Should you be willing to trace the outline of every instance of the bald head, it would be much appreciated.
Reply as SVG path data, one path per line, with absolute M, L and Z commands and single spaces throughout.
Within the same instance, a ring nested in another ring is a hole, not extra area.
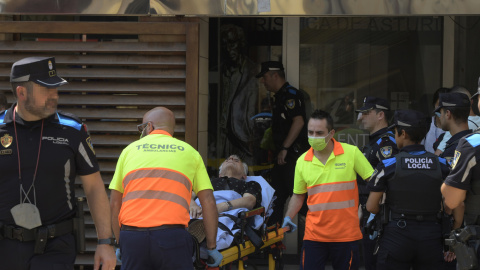
M 152 109 L 145 114 L 143 118 L 143 123 L 150 122 L 152 123 L 155 130 L 163 130 L 167 132 L 172 135 L 173 135 L 175 126 L 175 118 L 173 112 L 168 109 L 164 107 L 157 107 Z

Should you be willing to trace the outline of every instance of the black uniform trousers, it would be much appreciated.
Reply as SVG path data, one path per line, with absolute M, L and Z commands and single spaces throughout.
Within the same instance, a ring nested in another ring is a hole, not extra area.
M 286 159 L 285 157 L 286 164 L 282 165 L 275 164 L 272 170 L 271 177 L 271 185 L 275 190 L 275 194 L 276 198 L 273 203 L 274 203 L 273 212 L 269 219 L 268 224 L 273 225 L 278 222 L 281 227 L 283 222 L 284 206 L 289 196 L 293 195 L 294 178 L 296 162 L 298 157 L 291 155 L 287 155 Z
M 74 236 L 71 233 L 49 239 L 47 239 L 47 243 L 43 254 L 34 254 L 35 241 L 21 242 L 17 240 L 4 238 L 5 239 L 0 240 L 0 269 L 17 270 L 71 270 L 73 269 L 76 256 L 76 248 Z
M 392 220 L 384 228 L 384 233 L 382 238 L 380 238 L 380 245 L 377 260 L 377 270 L 387 269 L 404 270 L 435 270 L 444 268 L 443 259 L 443 249 L 441 224 L 433 221 L 424 221 L 408 220 L 402 221 Z

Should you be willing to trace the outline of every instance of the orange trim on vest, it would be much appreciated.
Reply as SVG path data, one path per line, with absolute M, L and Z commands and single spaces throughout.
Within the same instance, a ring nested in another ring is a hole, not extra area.
M 344 154 L 344 150 L 340 143 L 338 143 L 334 138 L 330 139 L 333 141 L 334 145 L 333 152 L 335 156 L 339 155 Z M 312 161 L 314 155 L 313 148 L 310 148 L 305 156 L 304 160 L 307 161 Z
M 342 242 L 355 241 L 363 238 L 359 229 L 358 210 L 356 206 L 358 203 L 358 192 L 356 180 L 346 181 L 316 185 L 308 188 L 308 196 L 307 203 L 309 211 L 307 215 L 307 223 L 305 233 L 305 240 L 325 242 Z M 354 225 L 346 227 L 337 225 L 348 221 Z M 314 228 L 322 228 L 322 230 L 317 230 Z
M 119 216 L 119 220 L 120 224 L 139 227 L 153 227 L 168 224 L 182 224 L 187 226 L 189 219 L 189 206 L 191 197 L 192 183 L 184 174 L 174 170 L 163 168 L 144 168 L 132 171 L 125 176 L 123 180 L 124 192 L 122 200 L 122 205 Z
M 154 130 L 148 134 L 161 134 L 166 135 L 171 137 L 173 136 L 169 133 L 163 130 Z

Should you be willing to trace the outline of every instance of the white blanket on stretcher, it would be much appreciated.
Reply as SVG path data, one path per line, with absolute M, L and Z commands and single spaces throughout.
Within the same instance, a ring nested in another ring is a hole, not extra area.
M 246 180 L 247 182 L 254 181 L 260 184 L 262 188 L 262 200 L 261 204 L 265 209 L 267 217 L 271 215 L 273 211 L 272 208 L 272 203 L 274 194 L 274 190 L 263 177 L 259 176 L 248 176 Z M 230 247 L 233 241 L 233 237 L 230 233 L 218 228 L 217 233 L 217 249 L 220 250 Z M 217 204 L 220 203 L 237 199 L 243 197 L 238 193 L 231 190 L 222 190 L 220 191 L 214 191 L 214 196 Z M 233 234 L 234 234 L 240 230 L 238 229 L 233 230 L 234 222 L 231 218 L 219 216 L 219 221 L 231 230 Z M 254 221 L 254 228 L 259 229 L 264 222 L 264 218 L 260 216 L 255 216 Z M 245 208 L 237 208 L 223 213 L 235 216 L 238 216 L 238 212 L 247 211 L 249 210 Z M 195 202 L 200 206 L 198 198 Z

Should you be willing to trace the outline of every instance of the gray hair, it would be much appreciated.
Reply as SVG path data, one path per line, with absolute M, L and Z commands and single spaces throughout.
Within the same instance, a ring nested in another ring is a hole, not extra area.
M 228 158 L 233 157 L 239 159 L 243 166 L 245 175 L 246 177 L 248 174 L 249 168 L 248 170 L 248 165 L 244 162 L 236 155 L 230 155 L 220 166 L 219 169 L 219 175 L 222 170 L 223 163 L 227 160 L 228 160 Z

